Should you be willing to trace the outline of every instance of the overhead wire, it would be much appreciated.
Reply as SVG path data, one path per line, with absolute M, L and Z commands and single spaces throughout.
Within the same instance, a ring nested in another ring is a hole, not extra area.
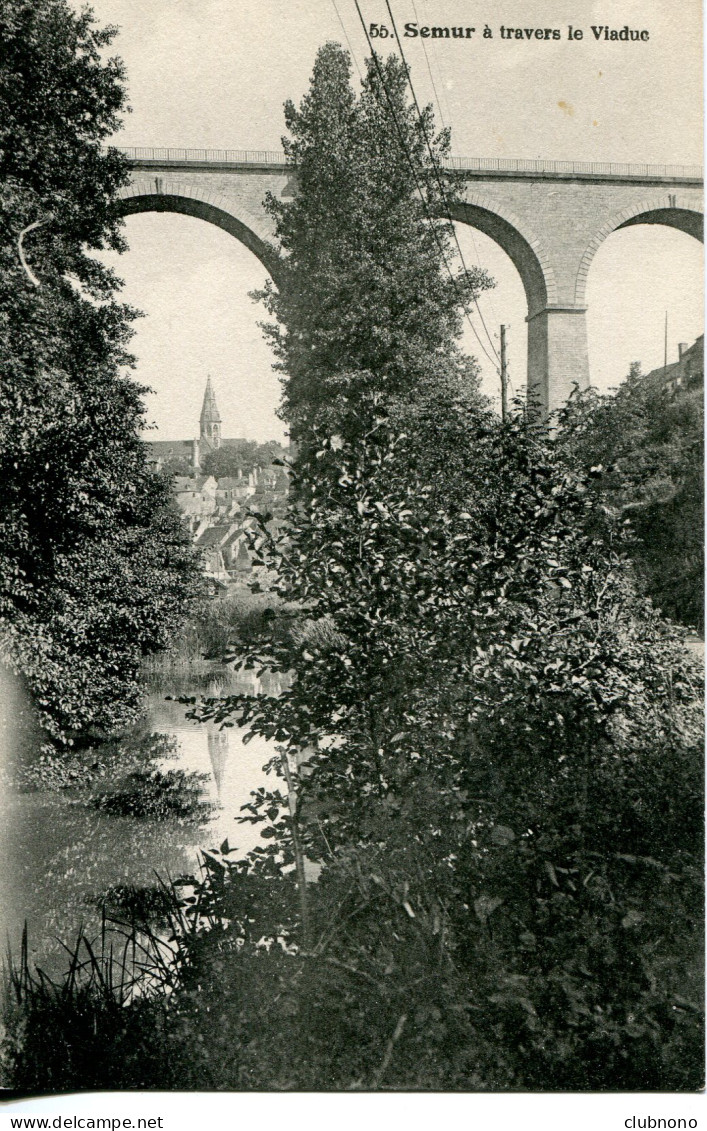
M 447 215 L 451 228 L 466 278 L 470 282 L 469 272 L 457 233 L 453 223 L 445 189 L 439 170 L 439 163 L 428 136 L 418 99 L 414 88 L 408 63 L 401 43 L 391 5 L 389 0 L 385 0 L 386 5 L 400 53 L 413 99 L 432 164 L 433 169 L 442 198 L 445 204 Z M 476 296 L 472 298 L 497 362 L 500 366 L 500 357 L 485 321 Z
M 439 47 L 436 39 L 432 39 L 429 51 L 425 39 L 421 37 L 420 42 L 430 75 L 431 84 L 436 98 L 441 122 L 446 127 L 453 117 L 447 90 L 444 71 L 440 61 Z M 423 24 L 431 23 L 428 13 L 428 0 L 411 0 L 412 8 L 419 27 L 421 21 L 418 12 L 418 2 L 423 14 Z M 500 324 L 500 319 L 497 313 L 493 299 L 493 292 L 484 293 L 481 301 L 488 302 L 494 324 Z M 481 260 L 473 226 L 467 225 L 474 251 L 475 261 L 481 267 Z M 437 85 L 430 66 L 430 53 L 434 61 L 437 72 Z M 509 372 L 509 367 L 507 361 L 507 370 L 508 382 L 511 393 L 515 393 L 514 385 Z M 438 86 L 442 93 L 446 109 L 447 119 L 445 119 L 438 90 Z
M 342 18 L 339 11 L 336 0 L 332 0 L 332 3 L 343 32 L 350 54 L 360 78 L 363 82 L 363 75 L 355 54 Z
M 429 59 L 424 36 L 420 38 L 421 43 L 425 57 L 427 61 L 433 88 L 439 108 L 440 116 L 444 124 L 444 118 L 442 112 L 441 102 L 437 93 L 435 82 L 430 69 Z M 446 85 L 443 81 L 443 76 L 442 69 L 439 65 L 439 55 L 436 56 L 441 88 L 444 95 L 444 99 L 447 111 L 447 118 L 450 122 L 452 118 L 451 108 L 447 94 Z M 415 0 L 411 0 L 418 27 L 420 25 L 420 21 Z M 426 13 L 426 4 L 421 0 L 422 8 L 425 18 L 424 22 L 426 25 L 429 21 Z
M 425 39 L 421 37 L 421 43 L 431 83 L 438 109 L 440 118 L 442 125 L 446 127 L 442 106 L 435 81 L 430 62 L 430 58 L 426 48 Z M 412 6 L 419 27 L 420 21 L 415 0 L 412 0 Z M 449 105 L 445 89 L 445 100 L 447 104 L 448 116 L 451 119 L 451 113 L 449 113 Z
M 440 81 L 440 87 L 444 94 L 444 98 L 447 110 L 447 122 L 445 119 L 440 96 L 438 92 L 425 39 L 420 40 L 441 122 L 445 129 L 452 115 L 439 61 L 439 57 L 435 55 Z M 474 251 L 475 262 L 481 267 L 481 260 L 474 232 L 473 226 L 467 225 Z M 498 323 L 499 319 L 495 309 L 491 292 L 486 295 L 494 323 Z M 411 0 L 413 10 L 419 27 L 420 21 L 415 0 Z M 427 23 L 426 9 L 424 0 L 421 0 L 423 13 Z M 434 48 L 430 48 L 433 54 L 435 54 Z M 436 40 L 431 41 L 435 44 Z
M 431 223 L 431 227 L 448 273 L 462 305 L 468 322 L 482 350 L 491 364 L 495 366 L 496 364 L 486 348 L 468 313 L 464 299 L 460 294 L 456 278 L 450 266 L 433 219 L 430 213 L 422 190 L 413 159 L 402 131 L 393 104 L 386 86 L 377 53 L 373 47 L 358 0 L 354 1 L 359 18 L 380 81 L 400 144 L 409 164 L 420 199 L 427 218 Z

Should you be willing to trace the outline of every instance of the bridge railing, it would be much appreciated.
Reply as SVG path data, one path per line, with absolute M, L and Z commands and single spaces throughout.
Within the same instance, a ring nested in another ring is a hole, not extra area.
M 136 161 L 144 160 L 202 164 L 267 164 L 282 165 L 286 162 L 282 151 L 257 150 L 199 149 L 144 147 L 118 147 L 130 159 Z
M 443 163 L 447 168 L 472 172 L 611 176 L 644 178 L 657 177 L 701 179 L 703 175 L 702 166 L 696 165 L 622 163 L 609 162 L 559 161 L 537 159 L 451 157 Z M 138 163 L 142 161 L 192 164 L 282 166 L 285 162 L 283 151 L 257 150 L 168 148 L 151 147 L 118 147 L 132 161 Z
M 634 176 L 643 178 L 652 176 L 671 177 L 701 178 L 704 170 L 698 165 L 654 164 L 572 161 L 560 161 L 540 159 L 481 158 L 450 157 L 444 164 L 451 168 L 472 171 L 535 173 L 600 175 L 609 176 Z

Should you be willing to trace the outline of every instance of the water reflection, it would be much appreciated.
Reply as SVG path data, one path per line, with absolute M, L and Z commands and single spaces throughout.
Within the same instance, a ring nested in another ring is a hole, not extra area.
M 275 751 L 273 743 L 258 737 L 244 744 L 246 729 L 237 726 L 221 727 L 213 722 L 201 723 L 186 719 L 184 705 L 165 699 L 165 692 L 151 694 L 148 701 L 147 724 L 151 730 L 167 734 L 177 741 L 177 760 L 171 759 L 163 768 L 175 767 L 186 771 L 208 775 L 205 799 L 214 803 L 215 809 L 211 820 L 205 828 L 196 831 L 191 847 L 195 861 L 201 848 L 214 848 L 227 838 L 231 848 L 247 853 L 261 841 L 259 826 L 237 823 L 241 808 L 249 799 L 251 791 L 261 786 L 272 788 L 276 783 L 275 777 L 263 773 L 263 767 Z M 260 679 L 253 673 L 235 673 L 226 678 L 222 671 L 200 693 L 207 697 L 239 692 L 276 695 L 282 691 L 282 682 L 272 675 Z
M 224 773 L 228 759 L 229 747 L 229 733 L 226 728 L 214 732 L 212 728 L 207 735 L 208 751 L 218 798 L 220 802 L 222 797 Z
M 16 744 L 27 748 L 32 759 L 38 757 L 38 742 L 25 736 L 8 706 L 14 704 L 13 687 L 4 687 L 6 723 L 0 729 L 4 749 L 3 768 L 8 775 L 7 789 L 0 789 L 2 816 L 2 856 L 0 860 L 0 930 L 16 954 L 24 921 L 28 922 L 31 960 L 50 970 L 65 960 L 58 939 L 72 941 L 82 923 L 90 933 L 99 929 L 97 899 L 114 886 L 152 887 L 158 875 L 168 880 L 196 870 L 200 849 L 216 848 L 227 838 L 231 847 L 245 854 L 261 841 L 260 827 L 235 821 L 253 788 L 275 786 L 276 778 L 265 775 L 262 768 L 274 752 L 273 744 L 257 738 L 244 745 L 244 728 L 195 723 L 185 717 L 187 707 L 165 698 L 169 694 L 216 696 L 236 692 L 279 694 L 281 683 L 221 669 L 205 687 L 203 678 L 186 687 L 181 679 L 149 695 L 146 716 L 133 733 L 120 741 L 121 748 L 137 750 L 148 734 L 163 734 L 173 740 L 174 753 L 161 755 L 156 765 L 163 770 L 180 769 L 205 775 L 204 800 L 214 803 L 211 817 L 204 826 L 153 819 L 111 815 L 92 808 L 88 794 L 80 789 L 56 791 L 46 789 L 18 792 L 10 788 L 9 772 Z

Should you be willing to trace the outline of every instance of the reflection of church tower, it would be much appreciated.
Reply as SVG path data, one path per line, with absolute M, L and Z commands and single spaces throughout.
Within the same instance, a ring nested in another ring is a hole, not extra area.
M 209 729 L 207 736 L 208 750 L 217 791 L 217 797 L 221 799 L 224 774 L 229 752 L 229 735 L 228 730 L 213 730 Z
M 214 449 L 219 448 L 221 440 L 221 418 L 217 406 L 215 396 L 210 377 L 208 376 L 200 418 L 200 441 L 206 441 Z

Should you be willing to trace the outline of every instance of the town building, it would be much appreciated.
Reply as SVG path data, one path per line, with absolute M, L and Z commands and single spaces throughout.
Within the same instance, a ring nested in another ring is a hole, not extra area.
M 663 388 L 674 393 L 680 389 L 686 391 L 701 391 L 704 386 L 704 335 L 700 335 L 690 347 L 683 343 L 678 344 L 678 360 L 671 364 L 654 369 L 642 378 L 644 383 L 655 388 Z
M 225 438 L 221 436 L 221 427 L 222 423 L 210 375 L 208 376 L 199 420 L 199 437 L 189 440 L 168 440 L 148 441 L 150 460 L 160 469 L 169 464 L 176 465 L 183 464 L 197 472 L 206 455 L 223 447 L 237 447 L 247 442 L 242 438 Z
M 154 441 L 149 443 L 151 461 L 160 469 L 182 467 L 172 478 L 176 502 L 195 545 L 201 552 L 205 574 L 214 586 L 214 592 L 222 592 L 234 585 L 245 585 L 251 577 L 263 575 L 262 567 L 253 567 L 246 528 L 252 520 L 250 511 L 268 512 L 270 527 L 276 526 L 285 509 L 290 478 L 284 466 L 252 466 L 249 470 L 237 469 L 236 474 L 218 477 L 201 473 L 201 465 L 207 455 L 225 447 L 249 446 L 249 441 L 221 437 L 222 422 L 210 376 L 207 380 L 199 421 L 199 438 L 194 440 Z M 277 444 L 264 444 L 260 456 L 266 461 L 283 452 Z

